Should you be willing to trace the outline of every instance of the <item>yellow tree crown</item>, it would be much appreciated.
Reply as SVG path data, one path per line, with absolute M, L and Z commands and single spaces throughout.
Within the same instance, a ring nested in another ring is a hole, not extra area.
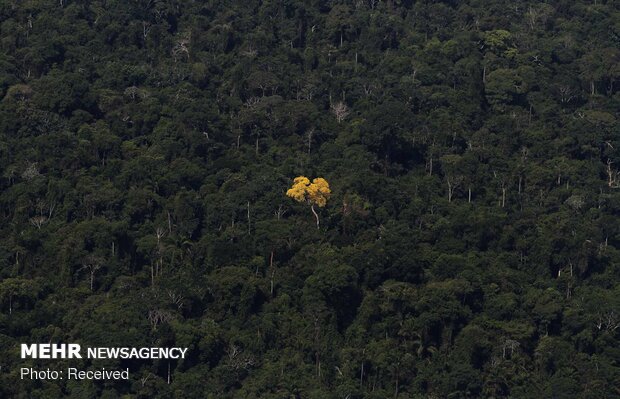
M 324 207 L 331 194 L 328 182 L 322 178 L 316 178 L 311 182 L 306 176 L 299 176 L 294 179 L 293 186 L 285 194 L 299 202 L 307 202 L 312 205 L 315 204 L 320 207 Z

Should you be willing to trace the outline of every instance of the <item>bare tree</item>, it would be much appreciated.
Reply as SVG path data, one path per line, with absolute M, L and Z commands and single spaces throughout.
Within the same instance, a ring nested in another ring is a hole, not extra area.
M 166 234 L 165 229 L 161 227 L 157 227 L 155 233 L 156 233 L 157 241 L 158 245 L 159 245 L 161 240 L 165 235 Z
M 95 275 L 102 267 L 101 260 L 94 256 L 88 256 L 83 263 L 81 270 L 87 270 L 89 274 L 90 290 L 93 291 L 94 287 L 94 281 Z
M 37 209 L 39 213 L 39 216 L 45 216 L 49 219 L 51 219 L 53 212 L 55 209 L 56 204 L 54 201 L 50 202 L 49 203 L 43 200 L 38 200 L 37 203 Z
M 340 123 L 348 116 L 350 112 L 347 106 L 344 102 L 340 101 L 340 102 L 331 105 L 331 109 L 336 118 L 338 123 Z
M 142 387 L 144 387 L 146 383 L 152 375 L 153 376 L 155 375 L 151 373 L 148 373 L 146 376 L 142 377 L 141 376 L 140 382 L 141 380 Z
M 495 179 L 499 180 L 499 184 L 501 192 L 501 197 L 498 202 L 499 202 L 498 205 L 503 208 L 505 207 L 506 203 L 507 191 L 509 182 L 508 181 L 508 177 L 506 173 L 504 172 L 498 172 L 497 170 L 493 170 L 493 174 Z
M 253 44 L 249 44 L 247 48 L 240 53 L 250 58 L 254 58 L 257 56 L 258 52 L 254 47 Z
M 142 21 L 143 33 L 143 37 L 145 41 L 151 29 L 151 25 L 150 23 L 146 21 Z
M 151 309 L 148 314 L 148 319 L 151 325 L 152 331 L 156 331 L 158 326 L 162 323 L 172 320 L 173 316 L 167 311 L 159 309 Z
M 366 97 L 370 97 L 377 88 L 377 86 L 373 83 L 363 84 L 363 90 Z
M 29 181 L 41 175 L 38 169 L 36 161 L 28 165 L 21 175 L 22 178 L 28 181 Z
M 308 130 L 306 134 L 307 140 L 307 144 L 308 154 L 310 154 L 311 150 L 312 139 L 314 134 L 315 130 L 316 129 L 312 128 Z
M 183 303 L 184 297 L 180 294 L 175 293 L 174 291 L 168 290 L 167 293 L 173 305 L 175 305 L 179 311 L 183 307 Z
M 276 216 L 277 220 L 279 220 L 283 217 L 286 212 L 286 210 L 284 210 L 282 205 L 281 203 L 276 211 L 274 211 L 274 215 Z
M 506 360 L 507 350 L 510 350 L 510 356 L 512 356 L 515 350 L 519 348 L 521 344 L 517 341 L 510 339 L 505 339 L 502 345 L 502 358 Z
M 189 61 L 190 55 L 188 46 L 190 42 L 191 35 L 189 33 L 184 37 L 178 39 L 172 50 L 172 54 L 176 63 L 178 57 L 182 56 L 184 55 Z
M 565 104 L 568 103 L 574 99 L 574 97 L 572 89 L 567 85 L 562 85 L 558 87 L 558 92 L 560 96 L 560 101 Z
M 47 223 L 48 219 L 46 216 L 41 215 L 37 215 L 29 219 L 30 223 L 38 229 L 40 230 L 43 224 Z
M 128 96 L 129 97 L 133 100 L 135 100 L 136 97 L 138 92 L 138 88 L 135 86 L 130 86 L 124 90 L 124 95 Z
M 567 199 L 564 203 L 571 208 L 576 211 L 580 209 L 585 205 L 585 201 L 582 195 L 573 195 Z
M 608 186 L 611 188 L 618 188 L 620 187 L 620 183 L 619 179 L 620 177 L 620 173 L 617 169 L 612 169 L 612 166 L 610 166 L 614 163 L 609 159 L 608 158 L 607 163 L 606 172 L 608 176 Z
M 227 357 L 227 365 L 235 371 L 243 369 L 246 370 L 252 367 L 255 363 L 254 358 L 250 355 L 243 354 L 243 350 L 238 346 L 231 343 L 226 351 Z
M 501 207 L 503 208 L 505 207 L 507 190 L 506 183 L 505 179 L 504 181 L 503 179 L 501 182 L 501 190 L 502 194 L 501 201 Z
M 258 97 L 252 96 L 253 97 L 249 97 L 244 103 L 244 106 L 250 109 L 253 109 L 260 103 L 261 99 L 262 98 Z
M 460 185 L 463 180 L 462 176 L 458 176 L 447 175 L 446 178 L 447 183 L 448 187 L 448 200 L 450 203 L 452 199 L 455 191 Z M 471 200 L 471 195 L 469 195 L 469 203 Z
M 441 162 L 448 188 L 448 201 L 451 202 L 454 195 L 455 191 L 462 183 L 464 179 L 463 175 L 461 174 L 463 170 L 463 160 L 461 156 L 453 154 L 449 154 L 443 156 L 440 158 Z
M 542 4 L 534 8 L 531 5 L 526 13 L 526 19 L 530 30 L 534 30 L 538 26 L 545 25 L 548 19 L 553 12 L 554 11 L 553 7 L 547 4 Z
M 610 332 L 613 332 L 619 328 L 620 328 L 620 316 L 613 310 L 602 313 L 603 312 L 599 313 L 597 319 L 596 326 L 599 331 L 603 329 Z

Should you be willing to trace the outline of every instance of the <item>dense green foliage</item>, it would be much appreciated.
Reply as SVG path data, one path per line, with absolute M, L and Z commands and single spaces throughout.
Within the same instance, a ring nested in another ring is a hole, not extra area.
M 0 397 L 273 398 L 415 398 L 432 397 L 607 398 L 620 396 L 620 162 L 620 2 L 609 0 L 490 1 L 336 0 L 222 1 L 172 0 L 2 0 L 0 14 Z M 188 346 L 190 356 L 182 361 L 82 361 L 82 367 L 131 368 L 130 382 L 20 381 L 19 366 L 76 365 L 75 361 L 19 361 L 18 343 L 51 341 L 96 346 Z M 325 177 L 333 191 L 317 229 L 310 208 L 285 196 L 294 176 Z

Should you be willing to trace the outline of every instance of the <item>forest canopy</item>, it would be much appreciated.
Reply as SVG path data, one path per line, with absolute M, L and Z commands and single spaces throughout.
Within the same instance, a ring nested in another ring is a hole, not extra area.
M 339 0 L 226 2 L 182 0 L 82 1 L 4 0 L 0 4 L 0 398 L 421 398 L 502 397 L 604 398 L 620 396 L 620 70 L 620 2 L 608 0 L 490 1 Z M 130 381 L 35 381 L 19 379 L 19 368 L 66 364 L 19 359 L 19 343 L 70 342 L 103 347 L 188 347 L 187 357 L 177 360 L 82 360 L 81 368 L 130 369 Z M 320 176 L 327 188 L 308 196 L 309 178 L 302 194 L 286 197 L 295 177 Z

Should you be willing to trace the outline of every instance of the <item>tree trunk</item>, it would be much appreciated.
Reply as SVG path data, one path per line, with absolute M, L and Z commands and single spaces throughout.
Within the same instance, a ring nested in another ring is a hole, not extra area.
M 318 214 L 314 208 L 314 204 L 311 205 L 311 210 L 314 215 L 315 216 L 317 229 L 319 229 L 319 227 L 320 223 Z
M 269 266 L 271 270 L 270 283 L 270 292 L 271 296 L 273 296 L 274 288 L 274 282 L 275 270 L 273 266 L 274 250 L 271 251 L 270 260 L 270 266 Z
M 433 157 L 431 154 L 429 161 L 429 176 L 432 176 L 433 168 Z
M 395 389 L 395 393 L 394 398 L 397 398 L 399 393 L 399 368 L 397 368 L 396 372 Z
M 363 386 L 364 370 L 364 362 L 363 360 L 361 365 L 360 380 L 360 388 L 364 387 Z
M 250 203 L 248 200 L 247 205 L 247 211 L 248 229 L 248 235 L 251 235 L 251 227 L 250 210 Z

